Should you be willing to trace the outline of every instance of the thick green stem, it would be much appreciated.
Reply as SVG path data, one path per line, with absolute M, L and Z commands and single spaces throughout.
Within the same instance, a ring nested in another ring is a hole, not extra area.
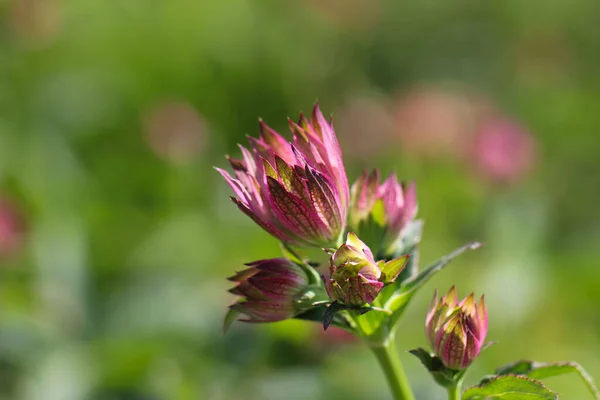
M 371 344 L 371 348 L 384 372 L 393 395 L 394 400 L 415 400 L 397 352 L 394 338 L 392 335 L 385 343 Z
M 456 384 L 447 388 L 448 394 L 448 400 L 460 400 L 461 398 L 461 384 L 462 383 L 458 382 Z

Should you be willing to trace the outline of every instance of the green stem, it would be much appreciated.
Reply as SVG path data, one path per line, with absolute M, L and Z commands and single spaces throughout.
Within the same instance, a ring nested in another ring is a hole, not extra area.
M 393 395 L 394 400 L 415 400 L 400 360 L 397 353 L 394 337 L 392 335 L 385 343 L 373 344 L 370 347 L 384 372 Z
M 448 400 L 460 400 L 461 398 L 461 382 L 459 381 L 455 385 L 447 387 L 448 395 Z

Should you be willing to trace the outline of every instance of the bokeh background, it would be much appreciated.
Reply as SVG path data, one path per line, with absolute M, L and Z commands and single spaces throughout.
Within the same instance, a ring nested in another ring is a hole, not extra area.
M 426 345 L 422 322 L 434 287 L 444 291 L 456 282 L 461 295 L 486 292 L 491 324 L 488 338 L 499 342 L 480 357 L 467 379 L 470 384 L 500 365 L 523 357 L 542 361 L 577 360 L 595 377 L 600 379 L 600 132 L 600 1 L 345 0 L 0 0 L 0 399 L 91 400 L 174 400 L 390 399 L 386 386 L 372 355 L 360 344 L 334 331 L 324 336 L 316 325 L 294 321 L 268 325 L 236 325 L 224 336 L 220 324 L 231 298 L 225 278 L 251 260 L 280 255 L 279 245 L 228 201 L 229 189 L 211 166 L 225 166 L 224 153 L 237 154 L 236 144 L 258 131 L 257 117 L 286 133 L 286 117 L 309 111 L 317 98 L 326 114 L 332 112 L 352 181 L 363 168 L 375 168 L 417 181 L 421 216 L 426 222 L 420 263 L 427 264 L 469 240 L 484 241 L 484 249 L 462 256 L 431 281 L 411 306 L 398 333 L 399 347 L 418 399 L 437 400 L 446 397 L 407 350 Z M 583 400 L 588 396 L 576 376 L 546 381 L 565 400 Z

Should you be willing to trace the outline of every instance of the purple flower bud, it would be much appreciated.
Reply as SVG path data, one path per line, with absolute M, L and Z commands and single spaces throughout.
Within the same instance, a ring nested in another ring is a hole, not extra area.
M 291 318 L 302 310 L 297 309 L 296 304 L 297 296 L 301 294 L 309 284 L 309 279 L 303 268 L 287 259 L 280 258 L 256 261 L 246 265 L 250 267 L 227 279 L 238 284 L 229 292 L 242 297 L 240 301 L 229 307 L 247 316 L 246 322 L 273 322 Z
M 338 241 L 345 228 L 349 199 L 349 189 L 340 148 L 331 122 L 326 120 L 316 104 L 309 122 L 302 114 L 298 125 L 290 120 L 289 125 L 294 136 L 291 144 L 260 120 L 260 138 L 249 138 L 251 150 L 241 147 L 243 159 L 229 159 L 236 177 L 221 169 L 217 169 L 233 189 L 237 197 L 232 199 L 237 206 L 268 232 L 282 241 L 292 244 L 325 247 L 337 246 Z
M 388 262 L 380 261 L 376 263 L 370 248 L 353 233 L 349 233 L 346 241 L 333 255 L 330 262 L 330 276 L 324 279 L 326 290 L 330 298 L 349 306 L 359 306 L 372 303 L 386 284 L 394 281 L 407 263 L 409 256 L 407 255 Z
M 391 175 L 386 181 L 380 184 L 379 172 L 375 170 L 370 174 L 364 172 L 353 185 L 351 191 L 351 201 L 349 221 L 352 228 L 357 229 L 360 223 L 370 216 L 379 224 L 385 228 L 385 233 L 381 247 L 386 252 L 402 238 L 403 231 L 416 216 L 418 208 L 416 194 L 416 187 L 413 181 L 409 184 L 399 183 L 395 174 Z
M 438 298 L 437 290 L 430 305 L 426 320 L 426 333 L 435 353 L 442 361 L 447 368 L 458 370 L 467 368 L 478 355 L 483 345 L 487 333 L 488 323 L 487 312 L 483 295 L 477 305 L 473 293 L 458 303 L 455 287 L 452 287 L 445 297 Z

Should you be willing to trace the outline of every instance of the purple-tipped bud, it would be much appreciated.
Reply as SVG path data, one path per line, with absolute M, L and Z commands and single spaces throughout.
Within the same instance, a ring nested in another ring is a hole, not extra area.
M 381 291 L 385 284 L 393 282 L 405 266 L 410 256 L 406 255 L 388 262 L 380 261 L 376 263 L 370 248 L 353 233 L 349 233 L 346 241 L 333 255 L 330 262 L 330 276 L 324 279 L 326 290 L 330 298 L 348 306 L 359 306 L 372 303 Z
M 301 311 L 297 307 L 297 298 L 309 284 L 309 279 L 303 268 L 287 259 L 280 258 L 256 261 L 246 265 L 250 267 L 227 279 L 238 284 L 230 292 L 241 297 L 240 301 L 229 307 L 247 316 L 246 322 L 273 322 L 291 318 Z
M 478 355 L 483 345 L 487 333 L 488 323 L 487 312 L 483 295 L 477 304 L 473 293 L 460 302 L 458 301 L 455 288 L 453 286 L 446 295 L 438 299 L 437 290 L 430 305 L 426 320 L 426 333 L 435 353 L 442 361 L 447 368 L 460 370 L 468 367 Z
M 345 228 L 349 201 L 349 189 L 340 148 L 331 122 L 326 120 L 316 104 L 309 122 L 303 115 L 298 124 L 288 121 L 293 135 L 293 143 L 289 142 L 260 120 L 260 138 L 249 138 L 251 150 L 241 147 L 243 159 L 229 159 L 235 173 L 234 177 L 222 169 L 217 169 L 233 189 L 237 197 L 232 199 L 237 206 L 265 230 L 282 241 L 290 244 L 325 247 L 335 247 Z
M 366 220 L 370 215 L 379 224 L 385 228 L 385 233 L 381 247 L 386 252 L 400 240 L 406 227 L 416 216 L 418 207 L 416 193 L 416 185 L 412 182 L 408 184 L 399 183 L 395 175 L 391 175 L 387 180 L 380 184 L 379 172 L 375 169 L 371 174 L 363 173 L 352 186 L 351 193 L 351 201 L 349 221 L 352 228 L 357 229 L 362 221 Z

